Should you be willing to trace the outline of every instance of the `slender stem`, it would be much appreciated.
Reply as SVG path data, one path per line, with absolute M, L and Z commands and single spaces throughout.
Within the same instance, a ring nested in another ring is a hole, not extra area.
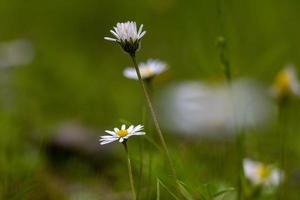
M 231 80 L 231 73 L 229 60 L 226 57 L 225 52 L 227 47 L 227 43 L 225 35 L 224 26 L 224 21 L 223 4 L 224 4 L 222 0 L 217 0 L 217 12 L 219 24 L 219 36 L 217 39 L 217 44 L 219 48 L 219 58 L 227 80 L 230 84 Z
M 148 169 L 147 180 L 147 184 L 150 185 L 152 184 L 152 156 L 151 151 L 148 155 Z M 150 196 L 151 192 L 151 187 L 147 187 L 147 195 L 145 195 L 149 198 L 147 199 L 151 199 L 151 194 Z
M 226 39 L 222 36 L 221 35 L 218 39 L 219 48 L 220 48 L 219 56 L 223 70 L 224 70 L 224 73 L 229 84 L 231 83 L 231 78 L 232 80 L 230 65 L 228 59 L 227 59 L 225 54 L 227 43 L 226 44 Z
M 227 57 L 226 58 L 227 40 L 225 35 L 224 26 L 224 0 L 217 0 L 217 11 L 219 23 L 219 32 L 220 36 L 217 39 L 217 44 L 219 48 L 219 57 L 222 68 L 223 68 L 226 79 L 229 86 L 229 89 L 231 93 L 232 87 L 231 88 L 232 77 L 230 63 Z M 238 179 L 237 182 L 237 198 L 238 200 L 242 200 L 244 198 L 243 189 L 243 183 L 242 183 L 244 175 L 243 165 L 244 153 L 244 142 L 245 138 L 244 133 L 243 133 L 239 130 L 233 130 L 237 132 L 236 138 L 237 158 Z M 234 102 L 232 102 L 233 116 L 235 121 L 236 116 L 234 108 Z
M 152 184 L 151 181 L 152 160 L 152 155 L 151 146 L 147 145 L 146 146 L 148 155 L 147 164 L 147 172 L 146 183 L 148 186 Z M 152 124 L 150 120 L 153 120 L 151 119 L 150 119 L 148 114 L 147 111 L 147 107 L 144 107 L 143 112 L 144 110 L 144 121 L 145 127 L 147 127 L 146 131 L 149 133 L 152 133 Z M 145 80 L 146 87 L 150 97 L 152 97 L 152 78 Z M 149 200 L 151 197 L 150 192 L 151 194 L 151 187 L 147 187 L 146 194 L 146 198 L 147 196 Z
M 131 162 L 128 150 L 127 143 L 128 142 L 124 141 L 123 144 L 126 152 L 127 158 L 128 171 L 130 182 L 132 193 L 132 199 L 135 200 L 136 200 L 136 193 L 135 189 L 133 176 Z
M 283 101 L 279 103 L 279 126 L 279 136 L 278 136 L 280 140 L 280 169 L 286 173 L 287 175 L 286 162 L 286 144 L 287 140 L 288 132 L 286 129 L 286 122 L 290 121 L 288 120 L 290 119 L 286 119 L 285 111 L 286 107 L 286 101 Z M 278 198 L 279 200 L 284 199 L 286 191 L 286 181 L 280 185 L 278 192 Z
M 145 149 L 144 144 L 144 138 L 142 138 L 139 142 L 139 177 L 137 187 L 137 198 L 138 200 L 141 193 L 141 190 L 143 186 L 143 181 L 144 175 L 143 177 L 144 169 L 144 147 Z
M 144 81 L 146 88 L 146 89 L 151 100 L 154 91 L 153 90 L 153 85 L 152 83 L 153 79 L 151 78 L 149 79 L 145 79 L 145 83 Z M 148 113 L 146 113 L 145 112 L 146 116 L 146 121 L 145 126 L 148 125 L 147 131 L 151 133 L 153 132 L 153 126 L 151 122 L 152 122 L 152 118 L 149 118 L 149 117 Z M 147 112 L 147 108 L 146 106 L 145 110 L 146 108 L 146 112 Z
M 144 169 L 144 164 L 145 152 L 145 148 L 147 148 L 145 145 L 145 141 L 143 137 L 139 142 L 139 177 L 137 191 L 137 199 L 139 199 L 141 193 L 141 189 L 143 188 L 144 175 L 143 177 Z M 143 105 L 142 108 L 142 122 L 146 128 L 148 125 L 147 109 L 146 105 Z M 149 128 L 145 129 L 146 132 L 149 132 Z
M 237 192 L 238 198 L 236 199 L 240 200 L 243 199 L 243 176 L 244 178 L 243 166 L 244 148 L 244 137 L 245 137 L 244 133 L 241 133 L 237 134 L 236 142 L 237 148 L 237 157 L 238 175 Z
M 152 81 L 153 83 L 153 78 L 150 78 L 145 80 L 146 86 L 147 89 L 150 97 L 152 97 L 153 90 L 153 86 Z
M 135 54 L 130 54 L 131 58 L 137 73 L 138 78 L 148 105 L 155 127 L 164 150 L 174 177 L 176 180 L 177 178 L 176 172 L 171 159 L 168 148 L 158 122 L 157 117 L 152 104 L 150 97 L 143 80 L 141 76 L 139 68 L 137 64 Z

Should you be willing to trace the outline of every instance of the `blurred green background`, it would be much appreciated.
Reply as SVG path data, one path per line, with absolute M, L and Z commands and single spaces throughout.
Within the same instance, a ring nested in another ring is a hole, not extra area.
M 137 56 L 138 61 L 143 61 L 149 58 L 158 58 L 167 62 L 171 68 L 168 72 L 154 81 L 156 89 L 172 81 L 189 80 L 218 80 L 224 78 L 219 59 L 216 39 L 220 34 L 220 25 L 217 10 L 217 0 L 192 0 L 188 1 L 170 0 L 119 1 L 83 0 L 64 1 L 60 0 L 45 1 L 31 0 L 0 0 L 0 41 L 8 41 L 21 38 L 31 41 L 35 49 L 34 61 L 27 66 L 4 69 L 0 72 L 9 77 L 9 83 L 0 87 L 6 91 L 8 86 L 11 97 L 8 101 L 6 95 L 2 95 L 0 118 L 0 176 L 1 180 L 0 199 L 126 199 L 129 191 L 125 155 L 120 145 L 115 144 L 96 152 L 88 150 L 83 154 L 80 147 L 73 151 L 61 149 L 51 144 L 62 126 L 66 125 L 90 129 L 95 139 L 84 145 L 98 147 L 98 137 L 103 134 L 103 130 L 118 126 L 121 119 L 134 123 L 141 123 L 143 102 L 143 97 L 137 82 L 124 78 L 122 74 L 124 67 L 131 65 L 129 57 L 113 44 L 104 40 L 103 36 L 110 36 L 109 30 L 118 22 L 134 20 L 139 24 L 143 23 L 147 33 L 142 42 L 142 47 Z M 224 32 L 228 42 L 228 48 L 226 52 L 232 68 L 233 77 L 251 77 L 271 86 L 275 74 L 287 63 L 293 62 L 297 68 L 300 64 L 300 29 L 298 25 L 300 4 L 298 0 L 251 0 L 246 1 L 226 0 L 223 7 Z M 180 178 L 190 185 L 197 187 L 207 183 L 223 184 L 227 187 L 234 186 L 236 174 L 235 169 L 236 149 L 233 141 L 190 140 L 176 137 L 169 132 L 167 138 Z M 286 199 L 298 199 L 300 195 L 300 146 L 299 103 L 296 99 L 288 105 L 283 114 L 285 132 L 290 136 L 287 144 L 288 166 L 292 179 L 289 183 Z M 246 155 L 268 162 L 278 162 L 279 149 L 277 133 L 278 123 L 274 122 L 262 135 L 258 129 L 246 137 Z M 153 147 L 154 173 L 163 177 L 167 169 L 161 168 L 163 159 Z M 135 170 L 137 174 L 139 154 L 134 151 L 139 148 L 138 139 L 133 139 L 132 144 L 133 160 L 137 160 Z M 148 199 L 155 199 L 155 180 L 150 187 Z M 172 199 L 166 194 L 165 199 Z

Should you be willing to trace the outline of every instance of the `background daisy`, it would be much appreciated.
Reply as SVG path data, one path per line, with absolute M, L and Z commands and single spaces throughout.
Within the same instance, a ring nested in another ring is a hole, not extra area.
M 157 59 L 150 59 L 145 62 L 143 62 L 139 64 L 139 68 L 141 75 L 142 78 L 145 79 L 150 79 L 166 71 L 167 69 L 167 64 Z M 134 67 L 128 67 L 123 71 L 123 75 L 128 78 L 131 79 L 138 80 L 137 72 L 136 71 Z

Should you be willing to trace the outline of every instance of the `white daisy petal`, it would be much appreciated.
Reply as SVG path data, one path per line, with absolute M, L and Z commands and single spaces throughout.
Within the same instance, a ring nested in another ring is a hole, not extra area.
M 145 135 L 147 133 L 143 132 L 136 132 L 131 135 Z
M 114 136 L 110 135 L 103 135 L 105 136 L 101 136 L 100 140 L 105 139 L 116 138 Z
M 139 125 L 135 127 L 132 132 L 136 132 L 142 130 L 143 126 L 141 125 Z
M 144 31 L 139 35 L 139 39 L 143 37 L 146 33 L 146 31 Z
M 119 139 L 117 138 L 116 138 L 112 140 L 106 140 L 101 142 L 100 145 L 102 145 L 110 143 L 115 141 Z
M 131 67 L 133 68 L 125 68 L 123 72 L 123 74 L 126 78 L 138 80 L 138 78 L 135 68 Z
M 119 34 L 118 35 L 119 37 L 120 34 L 117 27 L 113 27 L 115 33 Z
M 128 129 L 127 129 L 129 133 L 131 133 L 134 127 L 132 124 Z
M 113 38 L 108 37 L 104 37 L 105 40 L 116 42 L 117 40 Z
M 138 32 L 137 34 L 139 37 L 142 31 L 143 25 L 143 24 L 141 24 Z
M 101 142 L 109 141 L 113 141 L 115 139 L 113 138 L 104 138 L 106 139 L 103 138 L 98 140 Z
M 117 134 L 113 131 L 105 130 L 105 132 L 111 135 L 115 136 Z
M 118 39 L 120 39 L 118 34 L 112 30 L 110 32 Z

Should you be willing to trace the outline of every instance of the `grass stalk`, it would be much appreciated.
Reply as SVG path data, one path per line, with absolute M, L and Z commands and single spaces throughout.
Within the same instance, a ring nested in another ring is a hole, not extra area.
M 177 180 L 177 175 L 172 161 L 170 155 L 167 145 L 159 124 L 158 121 L 157 116 L 154 109 L 151 99 L 141 75 L 139 68 L 136 61 L 136 57 L 135 54 L 130 54 L 133 64 L 137 73 L 138 78 L 144 94 L 152 119 L 154 123 L 155 128 L 157 132 L 161 143 L 166 156 L 173 175 L 176 180 Z
M 137 199 L 136 193 L 135 189 L 133 176 L 131 162 L 128 150 L 127 143 L 125 140 L 123 143 L 126 153 L 127 159 L 128 171 L 130 182 L 132 194 L 132 199 L 135 200 Z
M 286 152 L 288 136 L 288 132 L 287 127 L 288 127 L 287 123 L 289 120 L 287 117 L 286 113 L 287 105 L 288 103 L 286 99 L 281 102 L 279 102 L 279 115 L 278 119 L 279 127 L 279 132 L 278 136 L 280 140 L 279 147 L 280 148 L 279 163 L 280 168 L 287 176 L 288 174 L 288 172 L 286 162 Z M 278 199 L 281 200 L 285 198 L 286 194 L 287 181 L 285 179 L 281 184 L 278 191 Z
M 230 63 L 226 55 L 227 44 L 227 40 L 225 36 L 224 25 L 224 1 L 222 0 L 217 0 L 217 12 L 219 20 L 219 23 L 220 35 L 217 39 L 217 44 L 219 48 L 219 56 L 220 62 L 226 78 L 226 80 L 229 86 L 229 90 L 231 91 L 231 87 L 232 77 Z M 237 126 L 234 131 L 236 131 L 236 138 L 237 160 L 238 177 L 237 182 L 237 200 L 241 200 L 244 198 L 243 195 L 243 182 L 242 184 L 244 173 L 243 169 L 244 149 L 244 133 L 241 132 L 243 131 L 237 130 Z M 232 106 L 234 117 L 235 118 L 234 102 L 232 102 Z

